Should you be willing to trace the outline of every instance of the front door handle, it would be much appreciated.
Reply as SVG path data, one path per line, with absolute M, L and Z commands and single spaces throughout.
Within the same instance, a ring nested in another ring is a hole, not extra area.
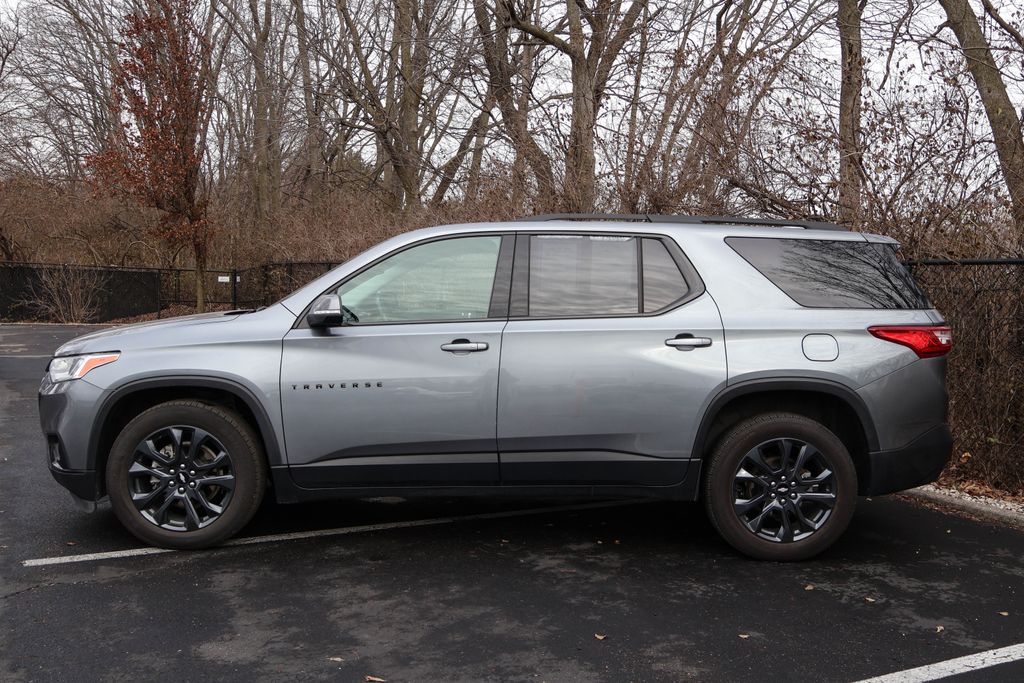
M 449 343 L 442 344 L 440 348 L 446 352 L 457 353 L 464 353 L 486 351 L 489 347 L 488 343 L 484 342 L 472 342 L 467 339 L 456 339 Z
M 711 346 L 712 342 L 712 338 L 702 337 L 695 337 L 689 334 L 687 334 L 664 340 L 666 345 L 682 350 L 690 350 L 696 348 L 702 348 Z

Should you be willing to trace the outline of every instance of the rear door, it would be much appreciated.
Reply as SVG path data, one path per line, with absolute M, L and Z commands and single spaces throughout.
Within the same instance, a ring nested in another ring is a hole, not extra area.
M 338 285 L 337 290 L 349 319 L 345 325 L 325 331 L 299 326 L 285 336 L 281 374 L 282 408 L 290 472 L 298 484 L 309 487 L 394 486 L 492 484 L 498 483 L 495 417 L 502 328 L 506 323 L 513 236 L 490 234 L 453 237 L 417 244 L 381 259 Z
M 666 237 L 637 235 L 524 233 L 517 236 L 510 316 L 503 336 L 498 401 L 498 441 L 502 481 L 506 484 L 610 484 L 665 485 L 681 482 L 687 471 L 694 437 L 705 401 L 726 381 L 726 361 L 722 327 L 717 307 L 677 244 Z

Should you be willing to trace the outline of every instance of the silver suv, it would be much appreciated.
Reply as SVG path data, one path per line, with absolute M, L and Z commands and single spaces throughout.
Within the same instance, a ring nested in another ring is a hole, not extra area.
M 893 239 L 847 231 L 828 224 L 671 216 L 567 216 L 503 223 L 444 226 L 407 233 L 371 249 L 263 310 L 214 313 L 103 330 L 59 347 L 40 388 L 40 411 L 52 476 L 90 506 L 107 495 L 119 520 L 144 542 L 171 548 L 205 548 L 234 535 L 250 520 L 269 486 L 278 502 L 389 495 L 485 495 L 649 496 L 688 501 L 701 499 L 721 536 L 739 551 L 760 559 L 791 560 L 814 556 L 836 540 L 851 520 L 857 496 L 883 494 L 933 481 L 951 455 L 944 359 L 951 347 L 950 330 L 897 258 Z

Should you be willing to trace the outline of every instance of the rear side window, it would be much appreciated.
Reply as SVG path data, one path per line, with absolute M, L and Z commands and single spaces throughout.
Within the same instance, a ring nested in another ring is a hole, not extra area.
M 586 235 L 547 234 L 529 236 L 529 282 L 521 286 L 522 306 L 518 309 L 513 294 L 512 316 L 527 315 L 534 317 L 601 317 L 657 313 L 680 303 L 693 294 L 693 286 L 662 240 L 648 237 L 616 235 Z
M 554 235 L 530 236 L 530 248 L 529 315 L 537 317 L 592 316 L 634 314 L 638 312 L 639 292 L 636 244 L 634 238 L 616 236 Z
M 917 286 L 910 274 L 897 257 L 895 248 L 889 244 L 850 241 L 730 237 L 725 241 L 747 261 L 801 306 L 816 308 L 923 309 L 931 307 L 930 302 Z
M 685 297 L 689 291 L 687 283 L 677 264 L 668 251 L 664 243 L 657 239 L 646 238 L 642 240 L 643 296 L 643 313 L 651 313 L 665 308 Z

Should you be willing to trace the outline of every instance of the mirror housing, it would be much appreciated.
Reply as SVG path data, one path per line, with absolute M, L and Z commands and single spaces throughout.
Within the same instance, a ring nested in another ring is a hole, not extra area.
M 336 294 L 324 294 L 317 299 L 306 316 L 306 321 L 310 328 L 325 328 L 343 326 L 345 319 L 340 297 Z

